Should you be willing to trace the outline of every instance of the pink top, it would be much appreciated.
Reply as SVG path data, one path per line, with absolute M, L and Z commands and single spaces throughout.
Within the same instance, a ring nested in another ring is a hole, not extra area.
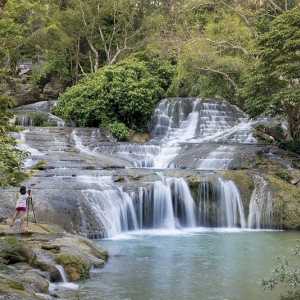
M 27 195 L 20 195 L 17 201 L 16 208 L 27 208 Z

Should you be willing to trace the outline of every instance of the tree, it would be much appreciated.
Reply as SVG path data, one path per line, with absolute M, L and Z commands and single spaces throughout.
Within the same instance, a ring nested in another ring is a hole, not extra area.
M 148 57 L 144 54 L 140 54 L 114 65 L 110 65 L 102 68 L 95 73 L 90 75 L 66 91 L 60 98 L 56 109 L 56 113 L 65 119 L 74 122 L 78 125 L 85 126 L 96 126 L 108 127 L 116 122 L 124 123 L 129 128 L 140 131 L 147 130 L 147 126 L 155 106 L 169 87 L 173 72 L 173 67 L 167 62 L 162 61 L 157 57 Z
M 296 8 L 286 12 L 275 18 L 271 23 L 268 31 L 260 36 L 258 43 L 259 60 L 245 81 L 245 86 L 242 91 L 242 95 L 246 100 L 248 110 L 253 116 L 263 113 L 267 113 L 280 114 L 286 116 L 288 121 L 291 135 L 294 140 L 300 140 L 300 55 L 300 8 Z
M 9 120 L 11 116 L 11 113 L 9 113 L 9 109 L 12 107 L 13 103 L 11 99 L 4 96 L 0 96 L 0 188 L 9 185 L 15 185 L 24 178 L 25 174 L 21 170 L 22 162 L 26 155 L 27 154 L 21 151 L 16 148 L 16 143 L 15 139 L 8 135 L 8 131 L 13 129 L 9 124 Z
M 273 270 L 272 275 L 269 279 L 265 279 L 261 282 L 265 290 L 272 290 L 278 287 L 284 287 L 284 290 L 288 290 L 286 295 L 281 295 L 281 300 L 295 300 L 299 299 L 300 295 L 300 267 L 299 262 L 300 250 L 300 246 L 299 242 L 295 249 L 293 249 L 292 253 L 293 257 L 291 259 L 283 258 L 278 258 L 277 263 Z

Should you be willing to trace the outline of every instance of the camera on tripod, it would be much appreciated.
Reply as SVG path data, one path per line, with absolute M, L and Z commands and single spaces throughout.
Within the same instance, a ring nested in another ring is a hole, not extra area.
M 32 191 L 33 190 L 29 189 L 27 191 L 28 196 L 27 199 L 26 207 L 27 205 L 27 225 L 28 227 L 29 219 L 30 210 L 32 210 L 33 216 L 33 222 L 36 223 L 37 223 L 36 215 L 35 213 L 33 201 L 32 196 Z

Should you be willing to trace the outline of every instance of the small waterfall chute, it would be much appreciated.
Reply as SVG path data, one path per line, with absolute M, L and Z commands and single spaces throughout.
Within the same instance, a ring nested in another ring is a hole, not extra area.
M 251 196 L 249 208 L 248 223 L 248 227 L 256 229 L 267 228 L 272 228 L 273 208 L 273 200 L 271 191 L 268 189 L 268 185 L 265 179 L 261 176 L 255 174 L 254 179 L 255 187 L 253 192 Z
M 222 223 L 221 225 L 225 227 L 237 227 L 239 224 L 241 228 L 246 228 L 246 222 L 243 205 L 240 193 L 237 187 L 233 181 L 229 180 L 224 180 L 221 178 L 218 179 L 220 186 L 220 192 L 221 212 L 223 212 Z
M 197 204 L 198 208 L 198 221 L 200 226 L 236 228 L 239 227 L 246 228 L 246 220 L 241 196 L 237 187 L 233 181 L 229 180 L 225 180 L 222 178 L 218 178 L 217 180 L 208 182 L 204 181 L 199 184 Z

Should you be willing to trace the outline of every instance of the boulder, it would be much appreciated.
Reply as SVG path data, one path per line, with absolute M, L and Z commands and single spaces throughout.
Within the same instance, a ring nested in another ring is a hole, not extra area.
M 22 275 L 22 278 L 20 278 L 20 281 L 35 293 L 48 293 L 49 283 L 50 282 L 37 271 L 33 270 L 30 270 Z
M 70 281 L 77 281 L 88 278 L 89 276 L 89 271 L 91 267 L 91 263 L 80 255 L 67 252 L 64 252 L 56 256 L 56 261 L 58 264 L 63 266 L 66 273 Z
M 1 259 L 8 264 L 12 264 L 20 262 L 27 262 L 28 264 L 32 264 L 36 258 L 35 254 L 24 242 L 17 239 L 16 237 L 12 236 L 5 236 L 7 237 L 2 237 L 0 240 L 0 250 L 1 248 L 0 255 Z

